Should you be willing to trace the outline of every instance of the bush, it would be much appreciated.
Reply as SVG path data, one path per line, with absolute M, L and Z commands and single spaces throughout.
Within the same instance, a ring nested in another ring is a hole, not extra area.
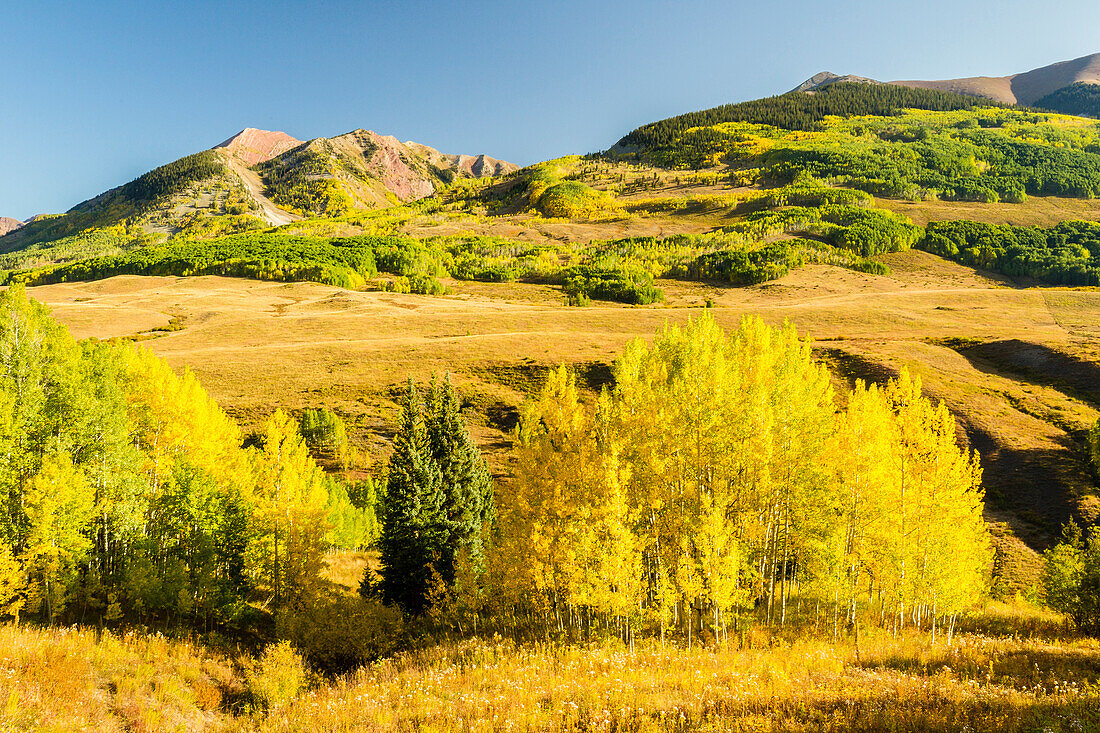
M 271 710 L 277 709 L 294 700 L 305 686 L 308 675 L 301 658 L 287 641 L 267 645 L 248 678 L 249 688 L 253 698 L 266 709 Z
M 552 186 L 542 193 L 534 203 L 543 215 L 549 217 L 576 218 L 590 218 L 602 213 L 613 213 L 619 210 L 618 204 L 608 193 L 596 190 L 579 181 L 565 181 Z
M 399 611 L 383 605 L 377 600 L 341 594 L 325 594 L 278 618 L 277 626 L 280 634 L 291 640 L 313 667 L 326 673 L 346 672 L 378 659 L 396 650 L 402 639 L 403 623 Z
M 583 266 L 568 269 L 564 276 L 563 290 L 568 297 L 575 300 L 572 304 L 581 305 L 585 304 L 581 297 L 640 305 L 650 304 L 664 301 L 664 293 L 653 284 L 652 274 L 638 268 L 600 269 Z
M 789 272 L 791 251 L 786 243 L 781 242 L 765 246 L 756 250 L 724 250 L 702 254 L 692 262 L 688 272 L 692 278 L 721 281 L 736 285 L 758 284 L 785 276 Z

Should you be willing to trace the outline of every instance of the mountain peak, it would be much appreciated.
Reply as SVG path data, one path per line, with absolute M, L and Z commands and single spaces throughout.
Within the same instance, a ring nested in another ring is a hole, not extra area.
M 829 71 L 823 71 L 811 77 L 795 88 L 790 92 L 811 92 L 831 85 L 837 83 L 856 83 L 879 84 L 883 83 L 876 80 L 864 77 L 853 75 L 838 75 Z
M 235 135 L 215 146 L 214 149 L 223 149 L 250 167 L 266 161 L 302 144 L 302 142 L 281 131 L 270 131 L 253 128 L 245 128 Z

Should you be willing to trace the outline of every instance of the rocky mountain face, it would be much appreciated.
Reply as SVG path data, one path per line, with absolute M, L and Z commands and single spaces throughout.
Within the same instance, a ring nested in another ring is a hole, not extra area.
M 214 150 L 223 150 L 249 167 L 262 163 L 302 144 L 303 142 L 281 131 L 269 131 L 252 128 L 246 128 L 235 135 L 215 146 Z
M 342 208 L 377 208 L 430 196 L 442 185 L 459 178 L 477 178 L 495 176 L 517 170 L 515 165 L 483 155 L 446 154 L 428 146 L 413 142 L 401 142 L 395 136 L 379 134 L 371 130 L 358 129 L 348 133 L 330 138 L 317 138 L 277 155 L 255 167 L 265 185 L 268 194 L 276 204 L 303 214 L 334 214 Z
M 0 217 L 0 237 L 23 226 L 24 223 L 16 219 L 8 217 Z

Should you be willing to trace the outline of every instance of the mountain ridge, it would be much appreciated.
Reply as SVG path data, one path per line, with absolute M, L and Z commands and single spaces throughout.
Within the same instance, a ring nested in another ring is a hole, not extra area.
M 1065 61 L 1058 62 L 1027 71 L 1005 76 L 978 76 L 939 80 L 897 80 L 884 82 L 854 75 L 839 75 L 827 71 L 819 72 L 794 88 L 791 92 L 811 92 L 836 83 L 853 82 L 883 84 L 940 91 L 990 99 L 1005 104 L 1032 105 L 1076 84 L 1086 84 L 1100 86 L 1100 52 Z

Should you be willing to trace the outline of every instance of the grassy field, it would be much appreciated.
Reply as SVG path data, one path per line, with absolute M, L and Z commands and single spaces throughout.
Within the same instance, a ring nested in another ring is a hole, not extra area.
M 1032 608 L 992 604 L 960 621 L 960 633 L 950 642 L 917 634 L 861 630 L 860 644 L 826 635 L 795 640 L 760 630 L 731 639 L 725 649 L 662 647 L 651 641 L 631 653 L 616 643 L 568 646 L 547 643 L 519 645 L 498 636 L 445 643 L 400 654 L 344 677 L 325 679 L 304 675 L 292 655 L 256 657 L 238 648 L 217 649 L 189 641 L 132 633 L 96 633 L 91 630 L 0 626 L 0 729 L 7 731 L 368 731 L 391 730 L 472 731 L 804 731 L 808 730 L 911 731 L 1092 731 L 1100 726 L 1100 645 L 1067 636 L 1059 618 Z

